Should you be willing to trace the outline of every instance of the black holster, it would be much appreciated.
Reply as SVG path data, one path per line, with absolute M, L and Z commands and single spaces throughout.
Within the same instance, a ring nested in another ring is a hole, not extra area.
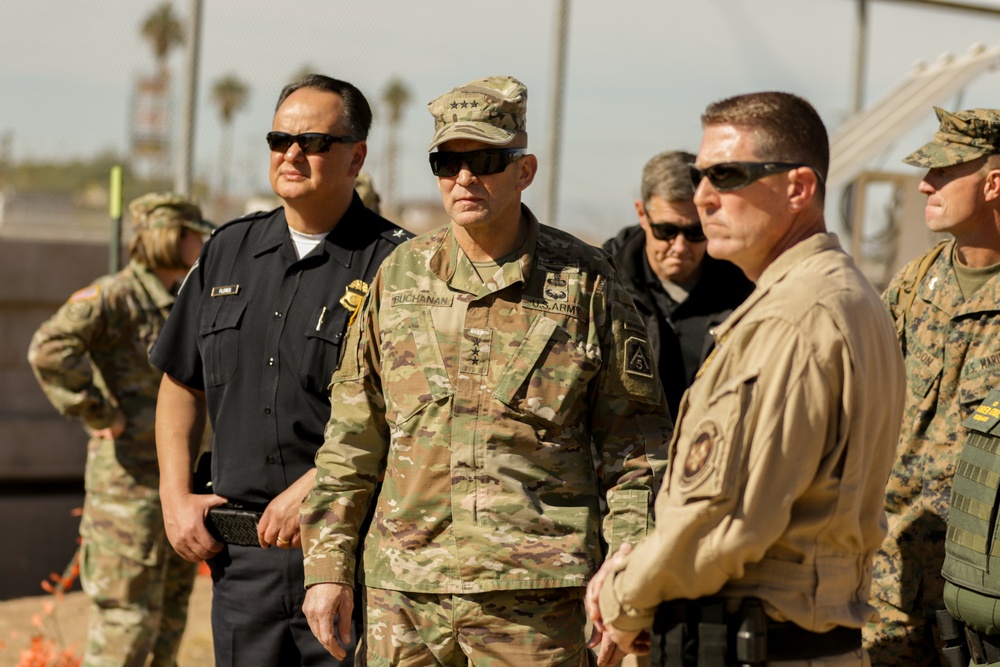
M 651 664 L 657 667 L 762 667 L 771 661 L 811 660 L 861 649 L 861 632 L 859 628 L 838 627 L 826 632 L 813 632 L 789 622 L 778 622 L 767 617 L 760 599 L 744 597 L 737 612 L 726 614 L 726 600 L 719 598 L 705 598 L 694 601 L 677 601 L 661 604 L 655 617 L 651 635 Z
M 933 611 L 941 640 L 945 643 L 941 651 L 942 655 L 947 663 L 948 667 L 969 667 L 969 647 L 966 637 L 964 624 L 953 617 L 946 608 L 940 608 Z
M 694 601 L 677 601 L 661 605 L 654 620 L 651 651 L 651 665 L 669 667 L 760 667 L 767 662 L 767 619 L 759 600 L 752 598 L 744 599 L 738 614 L 726 615 L 725 600 L 718 598 L 707 598 Z

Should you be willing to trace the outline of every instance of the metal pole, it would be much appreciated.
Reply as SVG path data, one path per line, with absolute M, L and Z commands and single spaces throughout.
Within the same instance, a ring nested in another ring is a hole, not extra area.
M 174 188 L 178 193 L 190 195 L 192 190 L 193 151 L 196 120 L 197 97 L 202 7 L 202 0 L 189 0 L 190 12 L 187 38 L 185 43 L 186 65 L 182 96 L 181 134 Z
M 854 87 L 852 109 L 855 114 L 864 107 L 864 95 L 867 47 L 867 0 L 857 0 L 856 48 L 855 59 Z
M 563 111 L 563 98 L 566 62 L 566 47 L 569 17 L 569 0 L 558 0 L 556 46 L 551 94 L 551 115 L 550 119 L 548 153 L 551 163 L 548 170 L 548 185 L 547 189 L 544 222 L 553 226 L 557 225 L 558 186 L 560 169 L 561 134 Z
M 109 194 L 109 214 L 111 221 L 111 237 L 109 243 L 109 273 L 113 274 L 118 272 L 121 268 L 121 244 L 122 210 L 122 168 L 119 164 L 111 167 Z

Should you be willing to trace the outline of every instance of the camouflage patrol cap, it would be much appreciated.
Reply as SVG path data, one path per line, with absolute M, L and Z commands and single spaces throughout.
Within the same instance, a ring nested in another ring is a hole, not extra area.
M 526 117 L 527 90 L 525 85 L 513 77 L 505 76 L 494 76 L 476 80 L 455 88 L 430 102 L 427 107 L 435 120 L 435 134 L 427 150 L 431 151 L 442 143 L 455 139 L 470 139 L 488 144 L 502 146 L 513 141 L 518 131 L 526 131 Z
M 132 226 L 135 231 L 150 230 L 173 226 L 183 226 L 202 234 L 209 234 L 215 229 L 215 225 L 203 219 L 200 208 L 186 197 L 172 193 L 148 193 L 133 200 L 129 205 Z
M 923 168 L 946 167 L 970 161 L 985 156 L 1000 153 L 1000 112 L 992 109 L 973 109 L 952 113 L 934 106 L 940 125 L 933 140 L 903 159 L 903 163 Z

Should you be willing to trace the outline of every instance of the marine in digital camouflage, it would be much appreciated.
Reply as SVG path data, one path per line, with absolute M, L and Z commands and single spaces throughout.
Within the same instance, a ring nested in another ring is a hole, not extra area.
M 161 373 L 148 363 L 148 351 L 159 334 L 174 298 L 149 269 L 133 260 L 122 272 L 102 278 L 76 293 L 34 334 L 27 358 L 49 401 L 64 415 L 81 419 L 90 433 L 109 427 L 119 409 L 127 419 L 124 433 L 114 440 L 92 436 L 89 442 L 85 477 L 86 497 L 82 521 L 81 582 L 93 603 L 85 665 L 94 666 L 144 665 L 148 654 L 154 667 L 173 666 L 187 614 L 187 604 L 197 567 L 176 555 L 165 537 L 159 501 L 157 464 L 154 440 L 155 404 Z
M 603 253 L 562 232 L 539 224 L 526 206 L 521 209 L 528 230 L 518 252 L 493 271 L 474 266 L 460 249 L 450 226 L 402 244 L 383 264 L 345 345 L 345 355 L 331 385 L 332 418 L 317 456 L 317 482 L 301 509 L 306 585 L 324 582 L 352 583 L 355 569 L 354 546 L 376 482 L 385 474 L 364 552 L 364 580 L 368 587 L 440 594 L 468 594 L 505 590 L 583 587 L 602 561 L 600 501 L 606 499 L 603 535 L 612 553 L 624 542 L 638 542 L 652 525 L 651 508 L 672 426 L 658 381 L 647 365 L 651 357 L 645 328 Z
M 907 378 L 907 398 L 896 462 L 889 479 L 886 497 L 888 534 L 875 558 L 872 597 L 882 619 L 865 628 L 865 643 L 874 664 L 938 665 L 934 620 L 926 618 L 929 610 L 942 605 L 944 545 L 952 479 L 965 430 L 960 425 L 982 401 L 991 388 L 1000 385 L 1000 355 L 996 344 L 1000 339 L 1000 277 L 995 276 L 967 300 L 963 298 L 952 266 L 955 241 L 949 241 L 916 289 L 916 296 L 909 311 L 901 343 L 905 358 Z M 919 257 L 893 277 L 882 298 L 894 320 L 900 313 L 902 280 L 910 268 L 920 262 Z
M 1000 112 L 992 109 L 975 109 L 951 113 L 938 107 L 934 107 L 940 126 L 933 140 L 905 158 L 904 162 L 916 167 L 928 168 L 952 166 L 997 153 L 1000 148 Z

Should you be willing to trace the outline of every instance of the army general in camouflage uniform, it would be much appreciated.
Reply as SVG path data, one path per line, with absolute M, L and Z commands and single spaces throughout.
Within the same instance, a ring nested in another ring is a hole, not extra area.
M 892 280 L 882 298 L 901 329 L 899 335 L 906 362 L 908 393 L 897 458 L 887 489 L 886 506 L 890 530 L 875 561 L 874 596 L 881 618 L 866 630 L 866 642 L 874 665 L 939 665 L 935 643 L 933 613 L 943 607 L 941 571 L 952 477 L 965 432 L 961 424 L 1000 382 L 1000 234 L 1000 110 L 976 109 L 953 113 L 936 109 L 941 125 L 933 140 L 903 160 L 909 164 L 928 169 L 918 189 L 928 197 L 924 216 L 931 231 L 948 233 L 955 237 L 902 269 Z
M 210 230 L 198 207 L 184 198 L 167 194 L 150 194 L 133 201 L 129 207 L 134 231 L 128 266 L 117 274 L 104 277 L 72 295 L 52 318 L 43 323 L 32 339 L 28 359 L 47 397 L 62 414 L 81 419 L 90 435 L 85 478 L 86 496 L 81 528 L 81 582 L 91 602 L 89 637 L 84 663 L 87 667 L 144 666 L 173 667 L 187 615 L 187 605 L 197 567 L 175 554 L 164 533 L 158 490 L 159 480 L 154 439 L 155 404 L 161 373 L 148 362 L 148 351 L 159 335 L 174 300 L 173 290 L 199 256 L 203 234 Z
M 607 499 L 603 536 L 612 548 L 641 539 L 651 527 L 655 452 L 662 450 L 671 426 L 645 329 L 604 254 L 565 233 L 540 224 L 519 199 L 536 174 L 537 161 L 527 150 L 525 85 L 510 77 L 490 77 L 455 88 L 429 104 L 436 130 L 429 156 L 451 224 L 400 246 L 381 267 L 332 383 L 333 415 L 317 458 L 317 482 L 301 509 L 307 592 L 305 608 L 311 627 L 323 644 L 333 648 L 346 627 L 334 625 L 333 614 L 349 615 L 358 528 L 371 501 L 377 503 L 364 554 L 369 665 L 587 665 L 592 658 L 586 644 L 582 591 L 602 561 L 600 501 Z M 373 498 L 375 483 L 385 475 L 380 496 Z

